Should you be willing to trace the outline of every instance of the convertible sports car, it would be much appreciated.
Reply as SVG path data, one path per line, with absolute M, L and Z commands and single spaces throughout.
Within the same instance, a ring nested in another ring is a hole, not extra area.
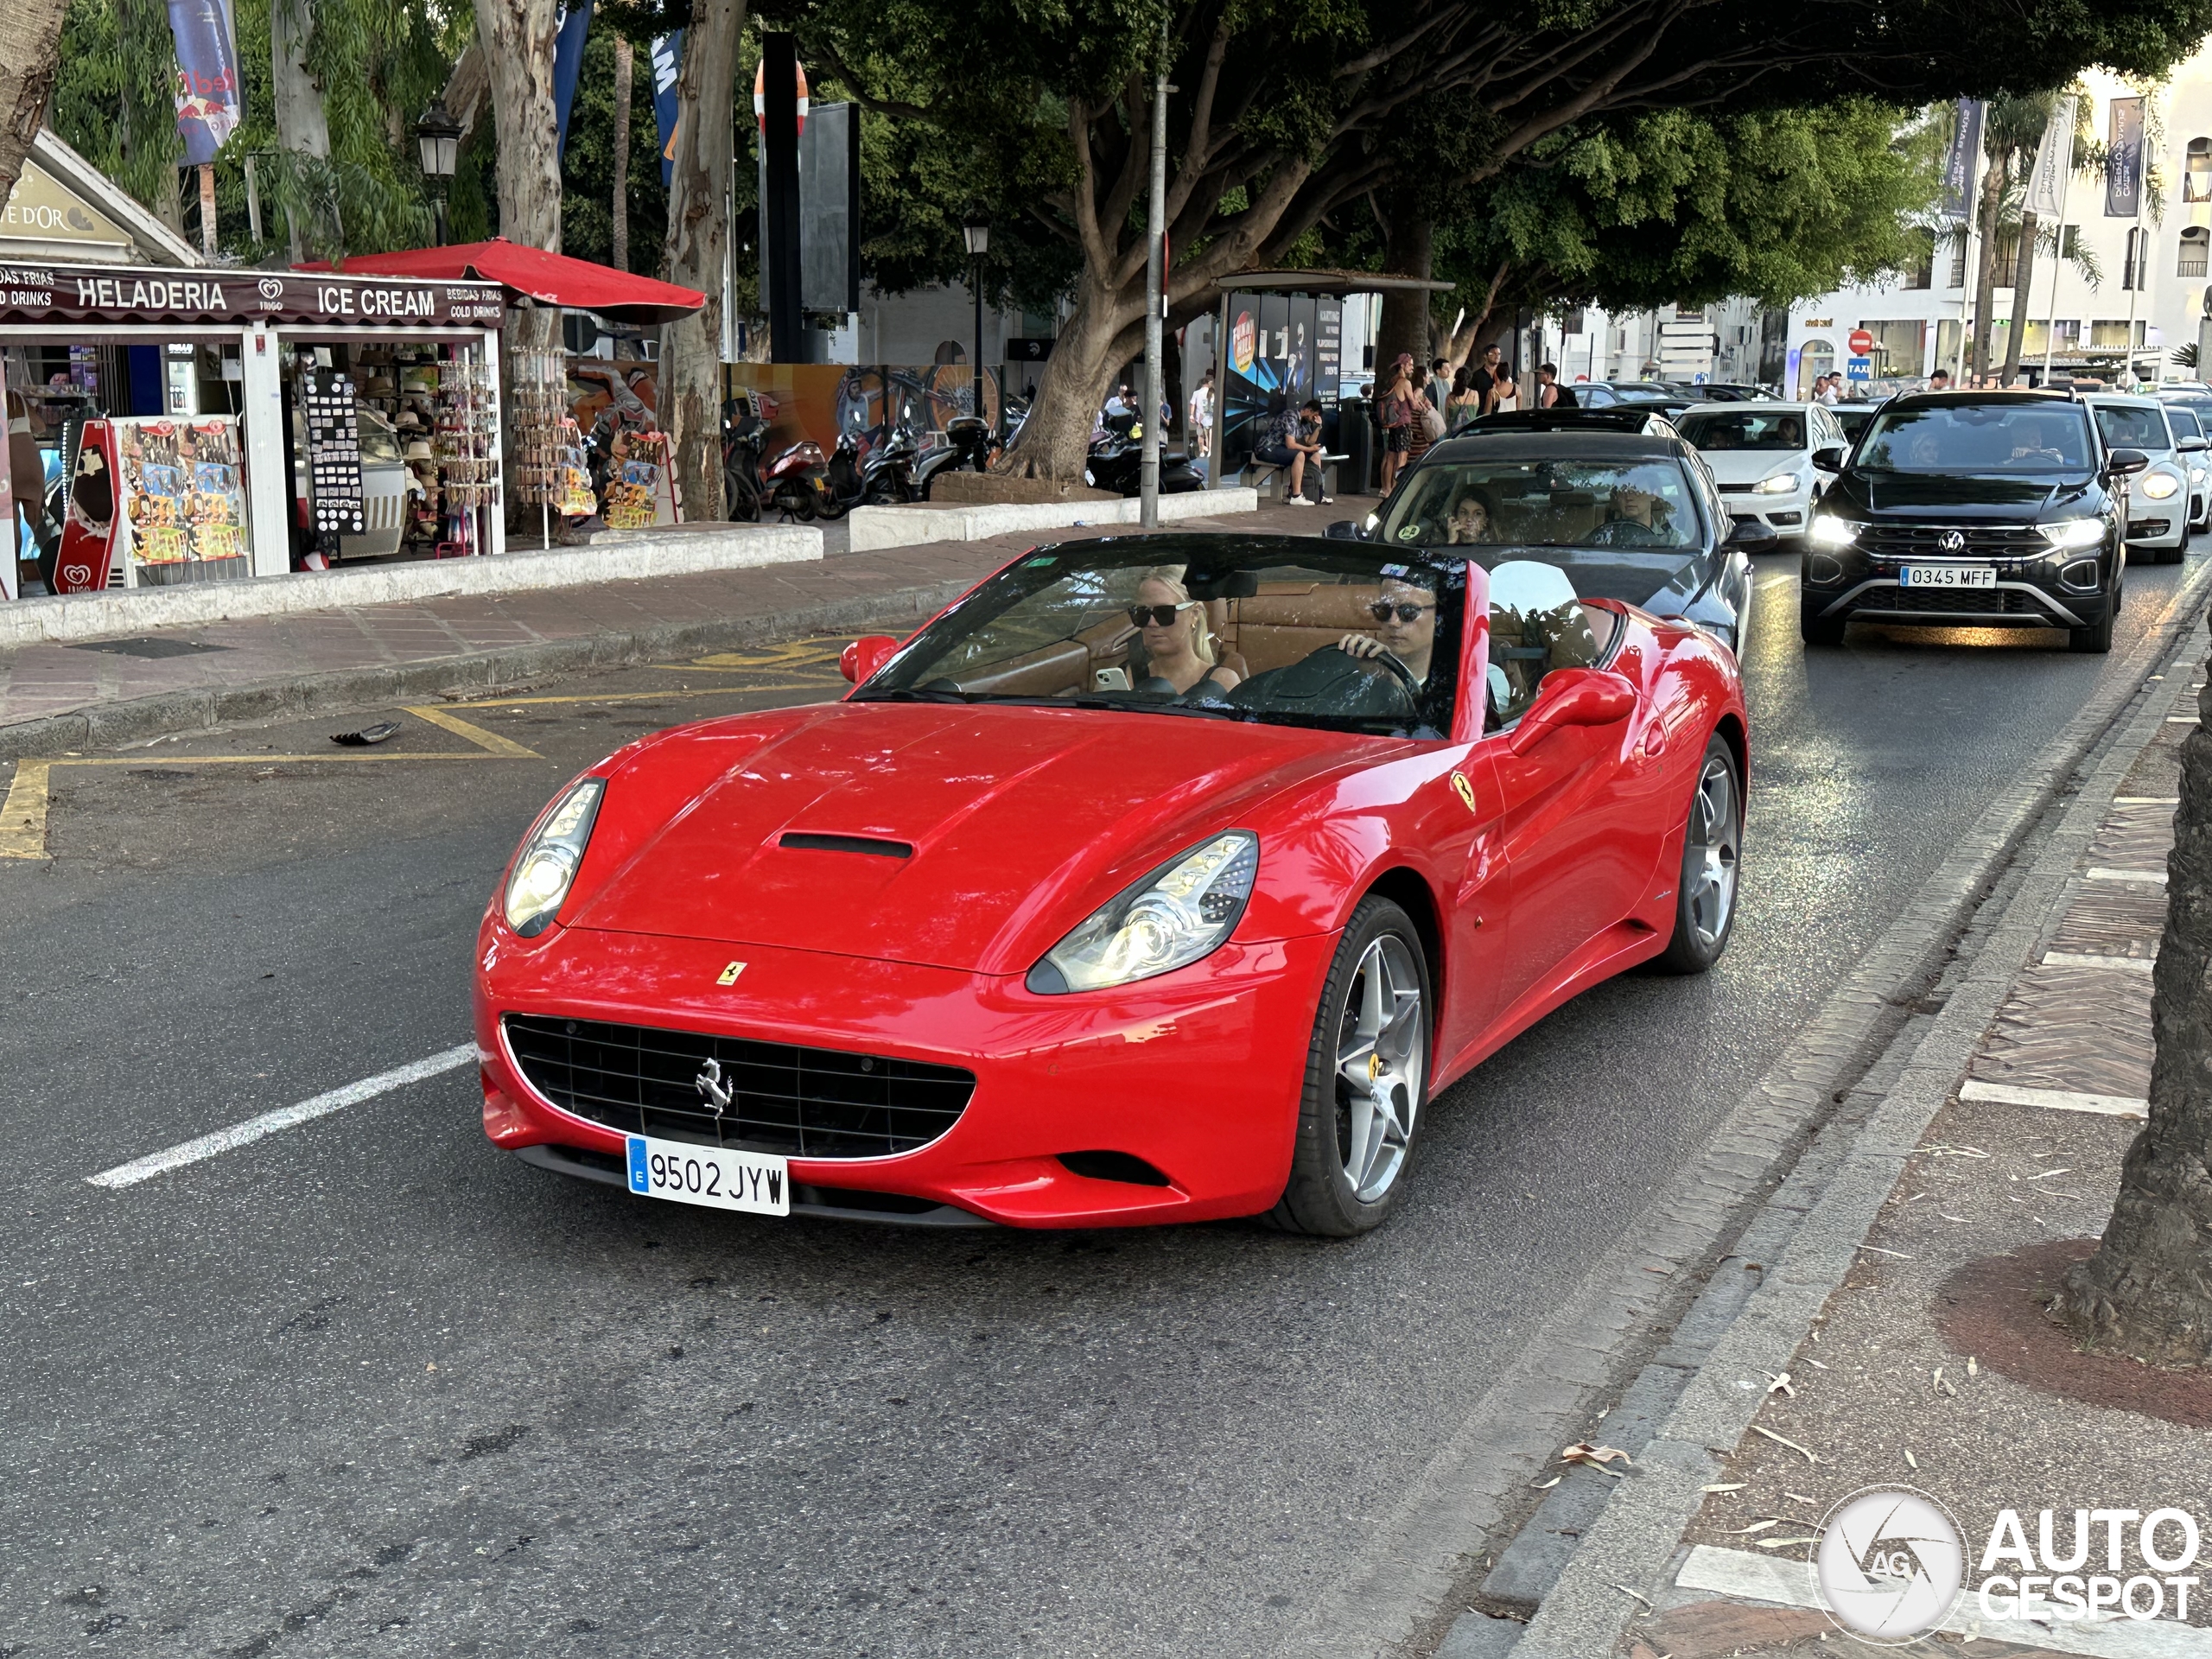
M 531 1163 L 667 1199 L 779 1215 L 805 1212 L 925 1224 L 1118 1225 L 1265 1214 L 1290 1230 L 1344 1236 L 1376 1226 L 1397 1204 L 1434 1094 L 1579 990 L 1639 962 L 1700 972 L 1725 950 L 1734 917 L 1748 728 L 1733 654 L 1694 623 L 1574 593 L 1565 569 L 1540 556 L 1477 562 L 1452 547 L 1170 534 L 1033 549 L 904 641 L 867 638 L 846 649 L 847 698 L 660 731 L 609 756 L 562 791 L 526 835 L 480 925 L 474 1007 L 487 1133 Z

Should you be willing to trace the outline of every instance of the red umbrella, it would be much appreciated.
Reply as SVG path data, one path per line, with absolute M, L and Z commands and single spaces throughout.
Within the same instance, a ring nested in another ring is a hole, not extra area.
M 510 293 L 543 303 L 591 311 L 615 321 L 640 324 L 668 321 L 701 308 L 706 296 L 699 291 L 495 238 L 474 244 L 347 257 L 344 274 L 453 280 L 473 279 L 500 283 Z M 315 262 L 296 268 L 313 271 L 334 269 L 327 262 Z

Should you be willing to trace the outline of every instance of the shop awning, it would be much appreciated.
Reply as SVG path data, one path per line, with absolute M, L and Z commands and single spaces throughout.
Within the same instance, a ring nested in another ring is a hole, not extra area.
M 638 324 L 664 322 L 695 312 L 703 305 L 705 296 L 699 291 L 495 238 L 474 244 L 347 257 L 344 274 L 397 276 L 440 280 L 476 279 L 499 283 L 512 297 L 525 297 L 540 303 L 593 312 L 614 321 Z M 296 268 L 304 270 L 328 270 L 332 265 L 320 261 Z

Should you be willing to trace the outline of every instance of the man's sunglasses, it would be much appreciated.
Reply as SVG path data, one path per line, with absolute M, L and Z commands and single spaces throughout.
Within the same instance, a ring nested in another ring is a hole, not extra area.
M 1164 628 L 1173 626 L 1180 612 L 1193 607 L 1198 601 L 1192 601 L 1172 605 L 1130 606 L 1128 612 L 1133 624 L 1141 627 L 1147 623 Z
M 1379 624 L 1389 621 L 1394 613 L 1400 624 L 1411 625 L 1425 612 L 1435 609 L 1435 605 L 1421 605 L 1377 601 L 1368 607 L 1369 613 Z

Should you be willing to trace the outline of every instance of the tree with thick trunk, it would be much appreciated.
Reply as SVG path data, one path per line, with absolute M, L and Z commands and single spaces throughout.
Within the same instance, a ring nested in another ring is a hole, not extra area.
M 688 519 L 721 519 L 724 512 L 721 442 L 721 353 L 723 327 L 723 271 L 730 232 L 728 196 L 734 142 L 732 116 L 737 43 L 746 14 L 740 0 L 695 0 L 677 86 L 680 110 L 670 194 L 666 257 L 668 280 L 706 293 L 702 310 L 663 326 L 657 386 L 660 423 L 670 435 L 671 456 Z
M 272 0 L 270 13 L 271 80 L 273 110 L 279 150 L 327 162 L 330 153 L 328 125 L 321 87 L 307 67 L 306 52 L 314 22 L 308 0 Z M 307 251 L 296 209 L 287 203 L 283 208 L 292 259 L 296 264 L 306 257 Z
M 1079 260 L 1067 315 L 1010 464 L 1063 480 L 1080 475 L 1094 410 L 1115 369 L 1135 354 L 1146 312 L 1142 196 L 1148 174 L 1146 76 L 1165 11 L 1172 66 L 1168 202 L 1171 325 L 1212 310 L 1221 278 L 1242 270 L 1306 263 L 1376 192 L 1412 184 L 1445 194 L 1497 178 L 1546 137 L 1606 112 L 1809 104 L 1856 92 L 1912 105 L 1993 81 L 2050 86 L 2093 61 L 2133 73 L 2160 72 L 2212 30 L 2212 0 L 2056 0 L 2025 32 L 2011 9 L 1921 0 L 1841 0 L 1823 8 L 1779 11 L 1764 0 L 1601 0 L 1573 8 L 1501 9 L 1465 0 L 1361 0 L 1323 11 L 1292 0 L 1163 0 L 1154 8 L 1044 11 L 1009 0 L 906 12 L 889 32 L 874 0 L 816 0 L 796 17 L 809 56 L 872 111 L 932 124 L 963 160 L 957 188 L 994 207 L 994 258 L 1001 236 L 1057 239 Z M 956 238 L 960 205 L 947 200 L 940 236 Z
M 613 129 L 613 178 L 610 207 L 611 231 L 611 262 L 617 269 L 629 270 L 628 194 L 634 49 L 627 36 L 618 34 L 615 40 L 614 88 L 614 117 Z
M 2199 726 L 2184 741 L 2175 844 L 2168 864 L 2168 913 L 2153 973 L 2152 1020 L 2155 1046 L 2147 1122 L 2126 1154 L 2116 1205 L 2095 1254 L 2070 1270 L 2050 1312 L 2087 1342 L 2106 1351 L 2167 1366 L 2212 1364 L 2212 1001 L 2204 991 L 2212 970 L 2212 690 L 2199 693 Z
M 0 42 L 0 202 L 4 202 L 14 186 L 43 117 L 57 73 L 65 0 L 12 0 L 5 40 Z
M 1979 238 L 1974 276 L 1974 309 L 1972 343 L 1967 358 L 1969 377 L 1979 378 L 1993 366 L 1990 351 L 1994 323 L 1995 261 L 1999 235 L 1999 212 L 2013 153 L 1992 144 L 1975 207 Z

